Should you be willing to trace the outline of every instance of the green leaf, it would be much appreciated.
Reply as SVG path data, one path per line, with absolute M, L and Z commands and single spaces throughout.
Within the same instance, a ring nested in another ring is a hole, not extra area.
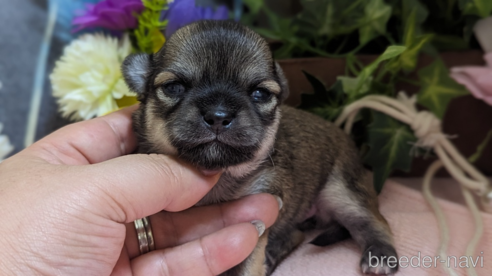
M 242 14 L 240 21 L 243 25 L 246 25 L 252 27 L 257 20 L 263 7 L 264 7 L 264 1 L 262 0 L 243 0 L 244 5 L 248 8 L 248 12 Z
M 413 9 L 412 9 L 408 16 L 406 20 L 404 20 L 405 25 L 403 37 L 403 41 L 406 47 L 412 44 L 416 35 L 417 31 L 416 32 L 417 26 L 416 18 L 417 14 L 417 9 L 415 8 Z
M 410 153 L 412 148 L 412 143 L 415 143 L 417 139 L 414 135 L 410 127 L 382 113 L 372 111 L 373 117 L 373 121 L 368 127 L 368 135 L 370 150 L 365 158 L 365 162 L 372 167 L 374 176 L 374 185 L 376 190 L 380 193 L 385 181 L 393 170 L 398 169 L 407 171 L 411 168 L 412 157 Z
M 334 9 L 333 5 L 327 1 L 301 1 L 303 8 L 303 12 L 300 13 L 299 16 L 300 21 L 308 27 L 306 29 L 314 35 L 328 35 L 331 31 L 332 21 L 333 17 Z
M 412 39 L 412 35 L 418 35 L 422 34 L 422 29 L 421 25 L 425 22 L 429 14 L 428 9 L 418 0 L 403 0 L 402 5 L 402 16 L 401 18 L 404 24 L 404 42 Z M 409 31 L 409 28 L 411 28 L 414 30 Z
M 464 14 L 473 15 L 477 15 L 483 18 L 488 17 L 492 12 L 492 1 L 488 0 L 460 0 L 459 3 L 462 10 Z
M 363 18 L 363 26 L 359 30 L 359 39 L 361 45 L 365 44 L 369 41 L 378 36 L 386 34 L 386 25 L 388 21 L 391 16 L 392 8 L 382 0 L 369 0 L 369 2 L 366 6 L 364 10 L 365 14 L 365 18 Z
M 426 44 L 432 40 L 433 36 L 433 34 L 425 34 L 427 35 L 423 35 L 416 37 L 414 43 L 413 43 L 408 46 L 408 50 L 401 54 L 402 69 L 407 72 L 413 71 L 416 68 L 420 51 L 424 48 Z
M 281 41 L 283 46 L 274 52 L 274 56 L 276 59 L 289 58 L 295 53 L 304 50 L 303 45 L 309 43 L 305 41 L 305 38 L 299 38 L 297 35 L 298 26 L 293 26 L 291 19 L 287 18 L 280 17 L 266 7 L 261 8 L 267 16 L 270 24 L 270 28 L 253 28 L 256 32 L 265 37 L 268 38 Z
M 374 79 L 373 75 L 377 69 L 381 62 L 392 59 L 396 57 L 405 51 L 406 47 L 402 46 L 389 46 L 382 55 L 381 55 L 373 62 L 361 70 L 357 77 L 338 76 L 340 77 L 336 78 L 342 83 L 343 89 L 349 97 L 349 103 L 359 98 L 369 92 L 372 85 Z
M 264 5 L 264 1 L 262 0 L 243 0 L 243 3 L 249 8 L 250 12 L 250 13 L 254 14 L 258 14 L 260 10 Z
M 302 6 L 302 10 L 298 15 L 296 24 L 299 24 L 301 32 L 310 36 L 315 40 L 321 37 L 328 38 L 328 39 L 340 35 L 348 34 L 357 30 L 362 26 L 361 19 L 365 17 L 364 12 L 364 8 L 367 0 L 344 1 L 336 0 L 299 0 Z
M 360 93 L 360 91 L 367 82 L 368 80 L 376 70 L 381 62 L 394 58 L 398 56 L 406 50 L 406 46 L 389 46 L 382 55 L 381 55 L 373 62 L 364 68 L 361 72 L 357 78 L 357 85 L 355 89 L 354 88 L 354 93 Z
M 376 60 L 362 70 L 361 75 L 363 74 L 368 76 L 372 74 L 377 68 L 381 62 L 391 59 L 398 56 L 406 50 L 406 46 L 393 46 L 395 45 L 387 47 L 387 48 Z
M 418 36 L 411 40 L 410 44 L 404 44 L 408 47 L 406 51 L 402 53 L 399 59 L 400 65 L 403 70 L 407 73 L 413 71 L 416 67 L 418 61 L 418 57 L 420 52 L 428 42 L 432 40 L 434 34 L 428 34 L 426 35 L 422 35 Z
M 428 66 L 420 69 L 418 73 L 421 85 L 421 89 L 418 93 L 418 103 L 426 107 L 434 113 L 437 117 L 442 119 L 450 101 L 456 97 L 466 95 L 469 93 L 464 86 L 457 83 L 449 76 L 449 72 L 445 65 L 441 59 L 438 59 Z
M 492 137 L 492 130 L 489 130 L 489 131 L 486 136 L 486 137 L 480 144 L 477 148 L 476 152 L 471 156 L 468 158 L 469 162 L 474 163 L 482 156 L 483 152 L 490 141 L 491 141 Z
M 361 94 L 367 93 L 370 89 L 373 78 L 372 76 L 371 76 L 365 80 L 359 88 L 359 77 L 358 77 L 337 76 L 337 80 L 341 81 L 344 92 L 350 95 Z
M 468 43 L 463 37 L 450 35 L 435 35 L 432 40 L 432 44 L 438 49 L 441 51 L 452 51 L 465 50 L 469 47 Z
M 403 0 L 402 18 L 404 25 L 404 32 L 402 38 L 404 44 L 407 48 L 400 56 L 400 57 L 392 62 L 388 66 L 388 70 L 395 73 L 402 69 L 407 73 L 413 71 L 417 64 L 419 54 L 421 51 L 433 37 L 432 34 L 422 35 L 421 25 L 425 20 L 428 15 L 427 9 L 417 0 Z
M 487 17 L 491 14 L 492 10 L 492 1 L 488 0 L 474 0 L 475 6 L 477 7 L 478 13 L 482 18 L 486 18 Z
M 373 80 L 368 94 L 384 95 L 392 97 L 394 97 L 395 93 L 395 89 L 394 84 L 393 82 L 381 81 Z

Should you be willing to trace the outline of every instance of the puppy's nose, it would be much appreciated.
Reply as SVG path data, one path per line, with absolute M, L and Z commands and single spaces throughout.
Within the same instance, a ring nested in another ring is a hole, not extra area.
M 208 111 L 203 115 L 203 119 L 208 126 L 216 133 L 218 134 L 226 130 L 231 124 L 233 120 L 233 114 L 229 112 L 222 109 L 213 109 Z

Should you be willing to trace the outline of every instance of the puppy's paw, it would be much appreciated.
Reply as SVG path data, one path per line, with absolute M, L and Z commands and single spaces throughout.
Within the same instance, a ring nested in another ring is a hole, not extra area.
M 362 256 L 360 264 L 362 272 L 365 274 L 386 275 L 392 275 L 396 273 L 398 269 L 398 257 L 396 252 L 392 245 L 377 243 L 367 247 Z

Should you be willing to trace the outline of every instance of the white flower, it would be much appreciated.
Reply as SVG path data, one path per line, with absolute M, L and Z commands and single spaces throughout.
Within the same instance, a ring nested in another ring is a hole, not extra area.
M 0 161 L 6 157 L 14 148 L 10 143 L 9 138 L 5 135 L 0 135 Z M 3 124 L 1 122 L 0 124 L 0 133 L 1 133 L 3 128 Z
M 53 90 L 53 95 L 58 98 L 58 102 L 63 116 L 75 119 L 89 119 L 95 116 L 100 116 L 118 109 L 115 99 L 120 99 L 124 96 L 135 96 L 135 94 L 129 90 L 123 79 L 120 67 L 125 57 L 131 53 L 131 45 L 128 36 L 125 35 L 121 41 L 115 38 L 106 36 L 102 34 L 85 34 L 72 42 L 70 45 L 65 48 L 63 56 L 57 62 L 54 70 L 50 77 Z

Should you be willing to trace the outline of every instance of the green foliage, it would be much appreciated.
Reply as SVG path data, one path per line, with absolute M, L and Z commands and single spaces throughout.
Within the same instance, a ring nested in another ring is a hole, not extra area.
M 419 0 L 402 0 L 402 19 L 408 19 L 403 21 L 404 30 L 405 36 L 404 34 L 405 39 L 412 39 L 409 36 L 410 33 L 417 35 L 423 34 L 422 25 L 428 17 L 429 13 L 428 9 L 422 4 L 421 4 Z M 408 28 L 413 28 L 415 31 L 409 32 Z
M 421 69 L 418 73 L 421 85 L 421 89 L 418 94 L 418 103 L 426 107 L 434 113 L 437 117 L 442 119 L 445 113 L 448 104 L 453 98 L 465 95 L 469 93 L 463 86 L 455 82 L 449 75 L 449 71 L 440 59 L 436 59 L 433 63 L 426 67 Z
M 373 121 L 368 127 L 369 146 L 370 150 L 365 158 L 365 162 L 372 167 L 374 178 L 374 186 L 378 192 L 381 190 L 387 178 L 393 170 L 398 169 L 405 171 L 410 170 L 412 159 L 410 152 L 412 148 L 412 144 L 417 140 L 409 126 L 402 123 L 384 114 L 373 111 Z
M 265 7 L 265 12 L 269 15 L 271 27 L 271 29 L 267 29 L 257 28 L 256 31 L 261 35 L 277 40 L 283 41 L 283 45 L 280 49 L 276 51 L 276 58 L 287 58 L 292 51 L 306 50 L 305 47 L 310 48 L 310 45 L 304 45 L 302 39 L 298 39 L 296 32 L 298 27 L 291 26 L 291 22 L 289 19 L 283 18 L 274 19 L 273 13 L 266 8 Z M 318 51 L 322 54 L 320 55 L 326 55 L 322 51 Z
M 340 1 L 322 0 L 318 1 L 300 0 L 302 7 L 303 5 L 303 10 L 298 14 L 297 18 L 293 24 L 299 25 L 301 32 L 307 35 L 319 37 L 320 38 L 324 36 L 334 36 L 342 34 L 346 34 L 351 32 L 359 27 L 358 19 L 363 15 L 363 1 L 359 0 L 353 1 Z M 345 14 L 349 13 L 355 18 L 347 18 Z M 337 11 L 343 11 L 346 13 L 337 13 Z M 323 43 L 318 40 L 319 45 Z
M 389 46 L 383 54 L 370 64 L 366 66 L 359 72 L 357 77 L 339 76 L 338 79 L 331 88 L 327 89 L 324 84 L 315 77 L 303 71 L 304 74 L 314 89 L 314 94 L 302 94 L 301 97 L 302 102 L 299 108 L 310 111 L 328 120 L 334 120 L 345 106 L 364 96 L 371 94 L 385 94 L 387 88 L 384 84 L 374 81 L 377 69 L 385 62 L 398 57 L 406 48 L 402 46 Z M 387 64 L 381 67 L 381 71 L 386 71 Z
M 404 30 L 402 38 L 403 43 L 407 48 L 405 52 L 401 55 L 396 64 L 394 64 L 398 67 L 393 69 L 403 69 L 406 73 L 414 70 L 416 66 L 419 53 L 434 36 L 431 34 L 422 34 L 423 32 L 420 25 L 424 22 L 428 15 L 428 13 L 424 6 L 417 0 L 403 0 L 403 16 L 408 19 L 404 22 Z
M 334 55 L 327 52 L 326 49 L 331 40 L 339 36 L 347 35 L 353 33 L 361 28 L 365 28 L 366 36 L 373 36 L 375 32 L 381 32 L 383 27 L 381 24 L 381 16 L 376 9 L 382 6 L 382 0 L 357 0 L 351 3 L 350 1 L 328 0 L 300 0 L 303 7 L 302 11 L 298 15 L 293 18 L 283 18 L 277 15 L 273 12 L 264 4 L 257 0 L 249 0 L 244 2 L 253 13 L 246 15 L 243 23 L 253 25 L 254 20 L 251 15 L 265 14 L 268 19 L 269 29 L 252 27 L 255 31 L 268 38 L 282 42 L 283 46 L 275 52 L 275 58 L 288 58 L 293 56 L 314 55 L 329 57 Z M 368 3 L 377 3 L 373 7 L 367 10 L 367 16 L 364 9 Z
M 290 17 L 281 17 L 274 12 L 266 5 L 264 0 L 244 0 L 250 11 L 244 16 L 243 23 L 248 24 L 264 36 L 282 43 L 282 47 L 274 53 L 276 58 L 302 57 L 306 56 L 345 57 L 350 54 L 363 53 L 380 53 L 389 45 L 401 44 L 406 46 L 408 52 L 401 56 L 400 61 L 393 66 L 402 66 L 405 72 L 409 72 L 415 68 L 416 58 L 420 52 L 434 53 L 438 50 L 455 50 L 471 48 L 472 27 L 477 20 L 492 14 L 492 0 L 435 0 L 431 1 L 415 0 L 300 0 L 302 8 L 298 14 Z M 267 28 L 259 28 L 255 26 L 256 19 L 261 16 L 267 17 L 269 25 Z
M 138 52 L 153 53 L 164 44 L 165 40 L 164 36 L 162 35 L 162 31 L 167 25 L 167 21 L 160 21 L 161 15 L 163 10 L 167 9 L 167 0 L 142 0 L 143 4 L 145 8 L 143 12 L 138 16 L 138 27 L 133 34 L 136 40 L 136 43 L 138 47 Z
M 492 11 L 492 1 L 488 0 L 459 0 L 459 4 L 461 9 L 463 10 L 464 14 L 471 15 L 477 15 L 483 18 L 489 16 Z
M 327 120 L 332 121 L 336 119 L 346 104 L 347 97 L 343 90 L 341 81 L 337 81 L 330 89 L 326 89 L 325 85 L 315 77 L 308 73 L 303 71 L 304 74 L 313 87 L 315 93 L 311 94 L 301 94 L 301 105 L 297 107 L 311 112 Z
M 376 60 L 364 68 L 362 70 L 359 74 L 357 78 L 355 78 L 356 85 L 353 91 L 349 90 L 345 92 L 352 94 L 353 93 L 357 95 L 361 93 L 361 89 L 365 86 L 367 86 L 367 83 L 373 75 L 380 64 L 385 61 L 392 59 L 398 56 L 403 53 L 407 48 L 403 46 L 389 46 Z M 382 72 L 386 72 L 385 68 L 383 68 Z
M 253 25 L 260 12 L 264 6 L 264 0 L 243 0 L 243 4 L 249 9 L 249 13 L 244 13 L 241 17 L 241 22 L 246 25 L 251 26 Z
M 390 46 L 374 61 L 366 66 L 360 66 L 352 55 L 347 58 L 347 65 L 356 76 L 339 76 L 334 85 L 328 89 L 322 82 L 306 72 L 304 74 L 313 87 L 314 94 L 301 94 L 302 103 L 299 108 L 309 111 L 331 121 L 335 120 L 340 114 L 345 106 L 367 95 L 384 95 L 395 96 L 394 84 L 401 73 L 405 71 L 405 66 L 399 66 L 403 56 L 408 52 L 408 48 L 403 46 Z M 386 179 L 394 169 L 409 170 L 413 157 L 411 153 L 412 145 L 416 140 L 411 129 L 406 125 L 382 113 L 376 112 L 368 112 L 369 116 L 360 117 L 358 122 L 354 126 L 353 132 L 362 133 L 357 142 L 362 152 L 369 147 L 369 151 L 364 159 L 366 164 L 373 169 L 375 189 L 380 190 Z M 419 71 L 421 90 L 418 95 L 419 103 L 427 107 L 438 116 L 442 117 L 450 100 L 454 98 L 468 93 L 464 88 L 449 77 L 448 70 L 440 59 Z M 361 67 L 358 71 L 356 67 Z
M 364 11 L 365 15 L 362 22 L 363 26 L 359 30 L 359 40 L 361 44 L 365 44 L 377 37 L 386 33 L 386 25 L 391 15 L 392 7 L 386 4 L 385 4 L 383 0 L 369 0 L 369 3 L 365 6 Z
M 353 98 L 359 98 L 363 95 L 365 95 L 370 91 L 371 85 L 373 81 L 373 77 L 371 76 L 367 77 L 363 79 L 360 76 L 358 77 L 338 76 L 336 80 L 340 81 L 344 91 Z
M 262 0 L 243 0 L 244 4 L 249 8 L 251 14 L 252 13 L 253 15 L 257 15 L 262 7 L 264 6 L 264 1 Z
M 405 51 L 407 47 L 401 46 L 391 46 L 386 49 L 384 53 L 377 58 L 377 59 L 357 73 L 357 77 L 341 76 L 337 78 L 341 83 L 344 91 L 348 97 L 348 104 L 369 94 L 378 94 L 387 95 L 392 94 L 391 87 L 392 89 L 392 84 L 386 85 L 378 80 L 385 77 L 388 72 L 391 75 L 396 72 L 390 70 L 391 63 L 387 63 L 381 68 L 381 64 L 389 60 L 393 62 L 395 58 Z M 375 75 L 378 68 L 380 69 L 379 74 Z

